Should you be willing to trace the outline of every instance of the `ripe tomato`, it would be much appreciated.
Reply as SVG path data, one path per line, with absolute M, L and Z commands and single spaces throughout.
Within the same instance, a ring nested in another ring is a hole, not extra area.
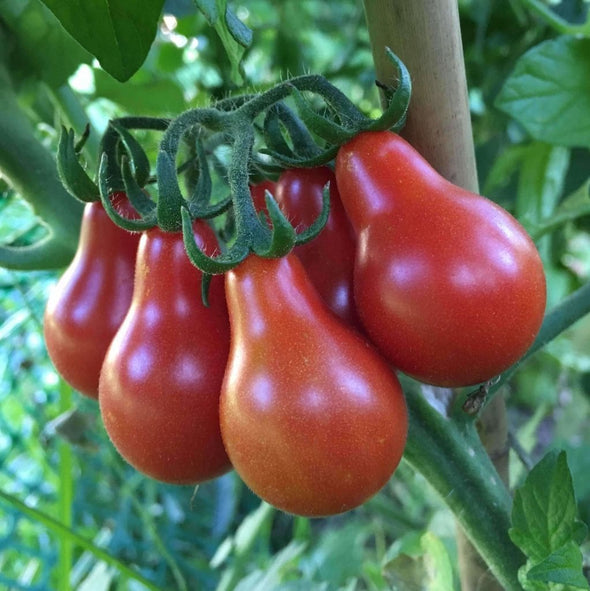
M 470 385 L 485 381 L 502 372 L 521 357 L 533 342 L 542 322 L 546 299 L 545 279 L 541 260 L 533 242 L 519 223 L 506 211 L 491 201 L 454 185 L 443 178 L 404 140 L 391 132 L 364 132 L 340 148 L 336 162 L 336 177 L 344 205 L 358 235 L 355 269 L 355 299 L 364 327 L 377 346 L 398 369 L 424 382 L 449 387 Z
M 119 228 L 109 219 L 100 201 L 86 204 L 84 211 L 78 248 L 75 257 L 50 294 L 44 316 L 44 335 L 48 353 L 57 370 L 69 384 L 86 396 L 93 398 L 97 397 L 100 370 L 107 348 L 125 316 L 131 302 L 136 252 L 140 236 Z M 119 212 L 128 217 L 136 216 L 124 193 L 117 192 L 112 195 L 112 203 Z
M 327 223 L 321 232 L 314 240 L 296 247 L 294 251 L 302 263 L 311 281 L 330 309 L 351 326 L 360 326 L 353 299 L 353 274 L 356 244 L 353 230 L 342 205 L 333 171 L 326 166 L 317 168 L 288 170 L 282 173 L 277 183 L 275 197 L 282 210 L 293 225 L 302 229 L 309 227 L 321 212 L 323 187 L 330 182 L 330 213 Z
M 407 431 L 407 411 L 399 382 L 386 363 L 367 342 L 333 315 L 316 292 L 297 257 L 291 254 L 281 259 L 264 259 L 252 255 L 226 275 L 226 290 L 232 335 L 230 355 L 220 400 L 220 421 L 225 446 L 233 465 L 246 484 L 260 497 L 286 512 L 309 516 L 329 515 L 347 511 L 363 503 L 385 484 L 397 466 L 403 453 Z
M 231 467 L 222 443 L 219 425 L 219 396 L 229 349 L 229 323 L 225 301 L 222 277 L 214 277 L 210 286 L 210 308 L 202 305 L 200 288 L 201 272 L 192 266 L 185 252 L 181 233 L 168 233 L 155 228 L 143 234 L 139 247 L 132 304 L 106 355 L 102 369 L 99 388 L 99 404 L 105 427 L 114 445 L 125 459 L 137 469 L 155 479 L 176 484 L 193 484 L 213 478 L 227 471 Z M 195 238 L 203 249 L 213 238 L 212 232 L 203 221 L 195 223 Z

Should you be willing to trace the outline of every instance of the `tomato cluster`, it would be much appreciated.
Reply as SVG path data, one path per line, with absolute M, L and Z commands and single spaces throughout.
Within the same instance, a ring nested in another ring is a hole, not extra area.
M 330 183 L 331 211 L 322 234 L 282 258 L 265 258 L 252 254 L 224 275 L 211 278 L 208 308 L 201 301 L 202 273 L 191 264 L 184 249 L 182 234 L 154 228 L 137 237 L 104 222 L 99 204 L 88 206 L 78 254 L 51 297 L 44 317 L 48 351 L 63 377 L 83 393 L 98 398 L 105 427 L 114 445 L 128 462 L 152 478 L 179 484 L 197 483 L 216 477 L 233 467 L 254 493 L 284 511 L 312 517 L 339 513 L 358 506 L 383 487 L 401 460 L 408 429 L 407 409 L 400 384 L 391 366 L 424 382 L 445 386 L 464 386 L 488 380 L 522 357 L 541 325 L 545 303 L 545 281 L 541 261 L 532 241 L 514 218 L 492 202 L 444 181 L 406 141 L 391 132 L 363 132 L 339 149 L 334 172 L 328 167 L 284 171 L 276 183 L 268 181 L 252 187 L 253 204 L 263 216 L 265 191 L 270 191 L 292 224 L 303 231 L 321 211 L 323 188 Z M 201 250 L 215 249 L 216 239 L 208 224 L 197 220 L 192 229 Z

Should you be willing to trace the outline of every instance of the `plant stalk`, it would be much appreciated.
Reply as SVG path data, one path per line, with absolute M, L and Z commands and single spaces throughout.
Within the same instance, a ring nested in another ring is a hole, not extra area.
M 0 171 L 8 180 L 17 193 L 26 200 L 47 227 L 50 235 L 39 248 L 34 246 L 18 248 L 0 247 L 0 266 L 25 270 L 49 268 L 58 268 L 67 265 L 73 256 L 77 243 L 83 206 L 69 195 L 59 180 L 55 161 L 52 155 L 40 142 L 35 135 L 32 125 L 18 104 L 8 71 L 4 63 L 0 60 L 0 149 Z
M 422 473 L 452 511 L 478 553 L 483 557 L 487 565 L 504 591 L 521 590 L 517 575 L 518 568 L 526 561 L 523 555 L 508 537 L 512 500 L 508 491 L 494 467 L 480 440 L 474 423 L 465 424 L 463 429 L 450 419 L 443 416 L 430 405 L 419 392 L 415 391 L 407 396 L 410 419 L 409 435 L 404 456 L 413 468 Z M 475 586 L 471 589 L 481 589 L 481 581 Z

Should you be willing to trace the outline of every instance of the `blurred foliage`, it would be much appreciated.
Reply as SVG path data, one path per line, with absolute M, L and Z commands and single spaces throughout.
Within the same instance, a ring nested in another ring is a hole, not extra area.
M 137 590 L 149 588 L 135 573 L 159 589 L 310 591 L 406 589 L 458 589 L 453 517 L 422 479 L 404 463 L 383 491 L 360 509 L 338 517 L 310 521 L 285 515 L 259 502 L 232 473 L 194 490 L 159 484 L 134 472 L 114 451 L 100 423 L 97 404 L 70 391 L 58 378 L 44 350 L 41 327 L 44 304 L 57 275 L 49 273 L 0 273 L 0 588 L 35 590 Z M 514 212 L 525 212 L 531 225 L 547 218 L 590 177 L 590 155 L 587 148 L 558 146 L 533 139 L 525 129 L 494 104 L 519 57 L 540 42 L 557 37 L 555 31 L 518 0 L 461 0 L 460 11 L 480 182 L 486 194 Z M 19 31 L 18 42 L 31 47 L 13 67 L 23 106 L 37 126 L 39 140 L 55 150 L 60 123 L 76 118 L 76 108 L 84 109 L 96 131 L 102 132 L 109 117 L 128 114 L 171 115 L 225 96 L 235 88 L 222 42 L 190 0 L 168 0 L 158 35 L 142 68 L 125 84 L 117 82 L 80 53 L 74 56 L 78 68 L 70 80 L 77 107 L 31 74 L 38 70 L 25 65 L 25 58 L 34 61 L 34 29 Z M 281 79 L 306 72 L 323 73 L 368 113 L 378 108 L 371 54 L 361 3 L 353 0 L 330 3 L 317 0 L 251 0 L 232 3 L 236 14 L 255 34 L 243 57 L 246 90 L 261 90 Z M 525 478 L 525 466 L 541 458 L 549 447 L 566 448 L 581 517 L 590 521 L 590 406 L 590 321 L 584 318 L 521 368 L 507 389 L 511 435 L 517 443 L 511 457 L 511 482 L 516 486 Z M 548 274 L 550 301 L 554 303 L 590 278 L 590 227 L 587 217 L 563 224 L 539 243 Z M 0 235 L 5 238 L 36 230 L 35 218 L 8 186 L 0 184 Z M 575 22 L 587 14 L 587 2 L 568 0 L 556 7 L 561 15 Z M 1 0 L 0 17 L 10 28 L 17 3 Z M 13 499 L 25 500 L 38 514 L 22 513 Z M 50 68 L 51 78 L 58 81 L 64 69 Z M 21 4 L 31 11 L 41 7 L 32 1 Z M 79 545 L 76 535 L 87 540 L 88 546 Z M 75 411 L 64 424 L 63 412 Z M 89 164 L 97 157 L 88 152 Z

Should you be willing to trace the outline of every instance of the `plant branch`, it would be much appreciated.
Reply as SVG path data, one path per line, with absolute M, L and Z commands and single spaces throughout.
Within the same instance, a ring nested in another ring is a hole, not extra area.
M 49 233 L 40 249 L 36 244 L 29 247 L 19 248 L 4 247 L 0 249 L 0 265 L 10 268 L 25 269 L 58 268 L 66 265 L 72 258 L 77 242 L 83 206 L 69 195 L 59 180 L 55 162 L 51 154 L 40 142 L 35 135 L 32 125 L 20 108 L 17 101 L 6 66 L 0 60 L 0 103 L 3 107 L 0 111 L 0 169 L 13 187 L 32 207 L 34 211 L 48 227 Z
M 481 443 L 473 422 L 460 425 L 448 418 L 444 417 L 428 404 L 418 392 L 410 392 L 407 397 L 410 414 L 410 429 L 404 457 L 414 469 L 422 473 L 452 511 L 468 537 L 506 591 L 522 589 L 517 578 L 517 571 L 525 562 L 524 556 L 508 537 L 512 501 L 510 495 Z

